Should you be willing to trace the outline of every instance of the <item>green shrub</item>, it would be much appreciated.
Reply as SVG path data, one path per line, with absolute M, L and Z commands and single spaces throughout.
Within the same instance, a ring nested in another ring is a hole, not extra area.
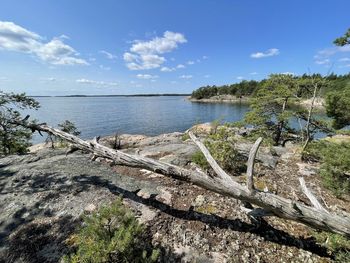
M 190 137 L 188 133 L 184 133 L 182 136 L 182 141 L 188 141 L 186 140 L 190 139 Z
M 321 175 L 324 186 L 331 190 L 338 197 L 344 194 L 350 194 L 350 143 L 334 143 L 322 140 L 323 141 L 314 142 L 310 143 L 306 150 L 303 154 L 303 158 L 307 160 L 314 160 L 321 162 L 320 176 Z
M 191 160 L 192 162 L 197 164 L 198 165 L 203 169 L 205 170 L 209 168 L 210 167 L 205 157 L 201 151 L 197 151 L 192 155 Z
M 204 143 L 207 148 L 212 156 L 225 171 L 234 173 L 238 173 L 243 169 L 242 164 L 245 162 L 242 162 L 242 157 L 235 148 L 235 140 L 234 135 L 227 127 L 221 126 L 217 128 L 216 133 L 208 136 Z M 192 157 L 192 161 L 197 164 L 204 169 L 208 169 L 209 165 L 206 160 L 204 156 L 201 152 L 196 152 Z
M 71 263 L 94 262 L 98 263 L 107 262 L 156 262 L 160 251 L 152 249 L 146 242 L 143 227 L 137 221 L 133 214 L 122 203 L 122 199 L 118 199 L 109 206 L 102 207 L 95 213 L 90 216 L 84 216 L 84 225 L 80 230 L 75 238 L 77 247 L 76 253 L 65 257 L 65 261 Z
M 324 232 L 314 232 L 313 235 L 316 239 L 316 241 L 322 245 L 325 245 L 330 252 L 334 255 L 336 262 L 350 262 L 350 240 L 340 235 Z

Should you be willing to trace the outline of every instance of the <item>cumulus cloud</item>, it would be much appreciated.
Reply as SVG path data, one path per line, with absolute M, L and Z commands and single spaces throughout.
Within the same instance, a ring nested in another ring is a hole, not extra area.
M 350 52 L 350 47 L 348 44 L 347 46 L 339 47 L 332 47 L 323 49 L 318 51 L 314 57 L 314 60 L 316 64 L 320 65 L 324 65 L 329 66 L 331 63 L 331 57 L 337 54 L 342 53 Z M 338 61 L 342 62 L 346 62 L 347 60 L 347 58 L 343 58 Z
M 239 80 L 243 80 L 245 78 L 241 76 L 238 76 L 237 79 Z
M 279 49 L 275 48 L 271 48 L 271 49 L 266 50 L 268 51 L 262 52 L 253 53 L 249 56 L 252 58 L 261 58 L 273 56 L 279 55 Z
M 62 35 L 61 37 L 55 38 L 48 42 L 45 42 L 43 37 L 22 27 L 11 22 L 0 21 L 0 49 L 9 51 L 22 52 L 24 53 L 33 54 L 43 61 L 55 65 L 74 65 L 78 64 L 83 65 L 89 65 L 84 59 L 78 58 L 78 53 L 70 46 L 64 43 L 63 40 L 67 38 L 66 36 Z
M 115 82 L 110 82 L 98 81 L 86 79 L 82 78 L 83 79 L 77 79 L 76 82 L 82 84 L 88 85 L 101 86 L 115 86 L 119 85 Z
M 251 72 L 250 75 L 257 75 L 259 73 L 255 72 Z
M 346 57 L 342 58 L 341 59 L 340 57 L 339 62 L 349 62 L 350 60 L 350 58 Z
M 294 72 L 282 72 L 281 74 L 285 75 L 289 75 L 293 76 L 296 75 Z
M 159 77 L 160 76 L 155 75 L 145 74 L 139 74 L 135 76 L 140 79 L 155 79 Z
M 185 65 L 182 64 L 178 64 L 177 67 L 178 69 L 185 68 Z
M 171 72 L 177 70 L 175 68 L 163 67 L 159 70 L 163 72 Z
M 112 54 L 113 53 L 108 52 L 104 50 L 100 50 L 99 53 L 103 54 L 105 57 L 111 60 L 113 60 L 117 59 L 117 56 Z
M 179 77 L 179 78 L 184 79 L 190 79 L 194 76 L 190 75 L 182 75 L 180 76 Z
M 321 65 L 326 65 L 330 64 L 330 59 L 316 59 L 315 62 L 316 64 Z
M 188 61 L 187 63 L 188 65 L 192 65 L 196 63 L 193 61 Z
M 187 41 L 183 34 L 166 31 L 163 35 L 163 37 L 156 37 L 149 41 L 137 41 L 130 47 L 129 52 L 125 52 L 123 56 L 125 62 L 127 67 L 131 70 L 144 70 L 158 68 L 167 60 L 161 55 L 170 52 L 177 48 L 179 44 L 186 43 Z

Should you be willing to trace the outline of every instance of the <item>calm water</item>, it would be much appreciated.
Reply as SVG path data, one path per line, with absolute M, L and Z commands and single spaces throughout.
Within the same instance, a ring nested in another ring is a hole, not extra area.
M 45 122 L 51 126 L 55 126 L 67 119 L 73 121 L 81 132 L 81 138 L 92 138 L 99 135 L 103 136 L 110 135 L 116 132 L 123 133 L 153 135 L 178 131 L 182 132 L 197 123 L 210 122 L 220 118 L 224 121 L 239 121 L 250 108 L 245 104 L 227 104 L 195 103 L 189 102 L 185 97 L 171 96 L 166 97 L 55 97 L 35 98 L 41 103 L 41 108 L 37 111 L 29 111 L 30 116 L 37 119 L 41 122 Z M 33 143 L 38 143 L 45 139 L 36 133 L 33 137 Z

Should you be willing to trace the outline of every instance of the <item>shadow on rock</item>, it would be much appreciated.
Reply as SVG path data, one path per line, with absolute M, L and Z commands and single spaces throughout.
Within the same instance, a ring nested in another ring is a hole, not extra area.
M 323 257 L 331 257 L 327 252 L 326 248 L 317 244 L 315 238 L 298 238 L 291 235 L 284 231 L 279 230 L 268 224 L 265 220 L 261 219 L 258 221 L 253 221 L 250 224 L 238 219 L 227 219 L 213 214 L 209 215 L 195 211 L 191 208 L 188 210 L 182 210 L 176 209 L 166 204 L 155 199 L 155 195 L 153 195 L 149 198 L 143 198 L 137 195 L 137 191 L 133 192 L 119 187 L 110 181 L 96 176 L 89 176 L 85 175 L 83 176 L 73 178 L 73 180 L 77 181 L 83 184 L 90 184 L 96 186 L 108 188 L 113 194 L 117 194 L 134 201 L 157 209 L 173 217 L 184 220 L 199 221 L 208 225 L 211 227 L 216 227 L 222 229 L 232 229 L 230 230 L 246 233 L 251 233 L 262 237 L 266 240 L 272 242 L 282 245 L 294 247 L 308 251 Z

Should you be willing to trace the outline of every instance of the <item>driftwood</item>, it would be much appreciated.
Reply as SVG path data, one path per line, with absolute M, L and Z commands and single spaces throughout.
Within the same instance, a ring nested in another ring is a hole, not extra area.
M 268 192 L 263 192 L 253 188 L 253 168 L 255 155 L 259 147 L 261 139 L 257 141 L 251 154 L 247 179 L 248 187 L 237 182 L 220 167 L 203 144 L 193 133 L 189 133 L 191 138 L 201 150 L 204 154 L 217 176 L 211 176 L 199 170 L 190 170 L 160 161 L 138 155 L 127 154 L 118 150 L 114 150 L 99 144 L 97 137 L 92 141 L 86 141 L 57 129 L 48 126 L 44 124 L 31 124 L 27 122 L 18 122 L 16 123 L 39 132 L 46 132 L 54 135 L 66 140 L 71 143 L 76 147 L 83 150 L 91 152 L 96 156 L 102 157 L 113 160 L 116 164 L 146 169 L 176 179 L 192 183 L 205 189 L 249 203 L 259 207 L 250 211 L 250 215 L 273 215 L 282 218 L 299 222 L 316 229 L 328 231 L 350 237 L 350 215 L 340 215 L 326 211 L 319 203 L 315 197 L 308 191 L 304 182 L 302 182 L 303 191 L 310 200 L 313 206 L 309 206 L 303 203 L 288 199 Z

